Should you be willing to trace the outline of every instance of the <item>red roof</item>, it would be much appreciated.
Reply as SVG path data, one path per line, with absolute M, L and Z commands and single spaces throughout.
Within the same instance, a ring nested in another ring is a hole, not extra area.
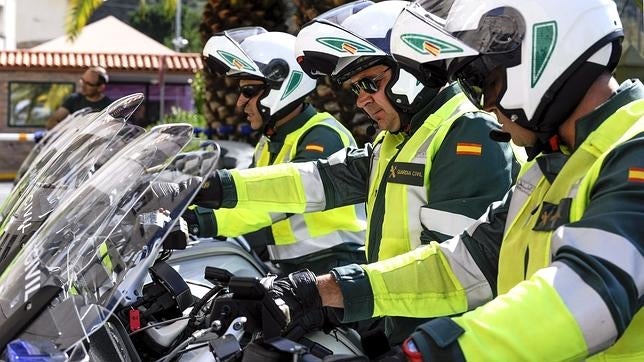
M 87 53 L 69 52 L 41 51 L 23 49 L 10 51 L 0 51 L 0 67 L 3 71 L 10 70 L 22 70 L 26 68 L 33 70 L 49 70 L 53 69 L 68 70 L 85 69 L 90 66 L 100 65 L 106 67 L 110 71 L 118 70 L 125 71 L 144 71 L 157 72 L 163 58 L 165 72 L 174 73 L 191 73 L 203 68 L 200 53 L 177 53 L 168 55 L 146 54 Z

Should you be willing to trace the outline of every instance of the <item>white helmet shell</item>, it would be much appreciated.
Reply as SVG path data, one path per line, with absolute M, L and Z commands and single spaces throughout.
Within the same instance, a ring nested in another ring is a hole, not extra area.
M 535 129 L 539 128 L 538 122 L 543 122 L 544 114 L 549 102 L 560 101 L 551 97 L 580 65 L 587 62 L 605 66 L 611 70 L 615 65 L 614 49 L 611 43 L 622 36 L 622 27 L 615 4 L 612 0 L 542 0 L 538 1 L 512 0 L 455 0 L 446 20 L 445 30 L 457 36 L 463 43 L 484 55 L 503 54 L 503 42 L 516 41 L 520 47 L 520 62 L 516 65 L 506 67 L 507 86 L 498 104 L 501 108 L 512 114 L 512 118 L 522 120 L 524 126 Z M 501 17 L 506 17 L 506 24 L 513 22 L 514 27 L 521 28 L 522 36 L 515 39 L 504 39 L 493 35 Z
M 448 78 L 446 64 L 451 58 L 478 55 L 478 52 L 465 45 L 455 42 L 453 36 L 444 30 L 445 20 L 431 13 L 416 3 L 407 6 L 399 15 L 392 29 L 390 45 L 392 56 L 404 67 L 427 84 L 436 85 L 445 84 Z
M 294 57 L 295 36 L 280 32 L 267 32 L 261 27 L 234 29 L 217 34 L 211 37 L 204 48 L 203 55 L 212 71 L 234 77 L 258 79 L 266 83 L 269 90 L 260 99 L 260 110 L 265 121 L 283 117 L 292 104 L 298 103 L 315 89 L 316 81 L 305 74 Z
M 409 2 L 393 0 L 376 3 L 365 1 L 358 1 L 343 5 L 319 16 L 306 26 L 298 33 L 295 46 L 297 59 L 308 74 L 315 76 L 328 75 L 341 82 L 346 80 L 352 75 L 385 59 L 395 64 L 390 52 L 390 40 L 391 30 L 398 15 Z M 409 109 L 425 86 L 406 70 L 400 69 L 389 84 L 387 93 L 395 105 L 404 110 Z

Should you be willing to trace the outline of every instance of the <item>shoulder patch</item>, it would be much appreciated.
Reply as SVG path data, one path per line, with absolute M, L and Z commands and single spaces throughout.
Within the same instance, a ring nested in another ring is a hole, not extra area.
M 324 152 L 324 148 L 322 145 L 314 144 L 309 144 L 305 146 L 305 150 L 308 151 L 312 151 L 321 153 Z
M 481 156 L 482 152 L 482 144 L 476 143 L 469 143 L 459 142 L 456 146 L 456 155 L 460 155 Z
M 635 182 L 644 183 L 644 168 L 637 168 L 633 167 L 628 169 L 628 181 L 631 182 Z

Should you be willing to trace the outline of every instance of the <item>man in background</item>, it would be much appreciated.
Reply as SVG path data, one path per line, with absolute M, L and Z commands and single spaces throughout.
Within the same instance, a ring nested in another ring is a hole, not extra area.
M 46 124 L 46 128 L 50 130 L 70 114 L 78 110 L 88 107 L 95 111 L 100 111 L 112 102 L 104 93 L 106 85 L 109 80 L 107 72 L 103 67 L 98 66 L 94 66 L 85 71 L 79 80 L 80 87 L 80 91 L 71 94 L 55 112 L 51 115 Z

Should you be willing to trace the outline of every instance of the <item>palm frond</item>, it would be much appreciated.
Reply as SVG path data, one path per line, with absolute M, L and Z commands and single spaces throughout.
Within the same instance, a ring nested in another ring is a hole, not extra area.
M 88 21 L 95 10 L 103 4 L 103 0 L 69 0 L 68 5 L 68 10 L 66 19 L 65 30 L 69 40 L 71 41 L 75 39 L 79 34 Z

